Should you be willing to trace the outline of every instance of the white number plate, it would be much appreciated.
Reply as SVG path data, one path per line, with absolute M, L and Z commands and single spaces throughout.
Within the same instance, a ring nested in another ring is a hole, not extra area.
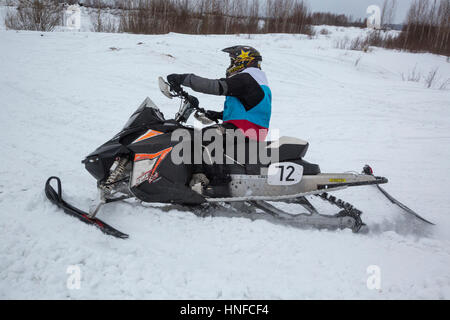
M 297 184 L 302 180 L 303 174 L 303 167 L 295 163 L 285 162 L 279 163 L 271 164 L 268 170 L 268 185 L 293 185 Z

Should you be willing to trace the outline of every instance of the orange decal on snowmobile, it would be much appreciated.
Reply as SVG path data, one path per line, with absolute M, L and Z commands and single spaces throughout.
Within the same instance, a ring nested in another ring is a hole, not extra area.
M 141 141 L 160 135 L 164 133 L 158 131 L 152 130 L 151 129 L 142 136 L 132 143 L 142 142 Z
M 173 148 L 169 148 L 154 154 L 136 154 L 134 159 L 134 163 L 135 162 L 143 160 L 152 160 L 158 158 L 158 159 L 153 168 L 150 176 L 154 175 L 156 170 L 164 158 L 171 152 Z

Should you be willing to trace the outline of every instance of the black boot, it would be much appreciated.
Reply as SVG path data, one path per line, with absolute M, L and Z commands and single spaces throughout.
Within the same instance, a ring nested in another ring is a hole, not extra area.
M 206 175 L 210 181 L 205 191 L 205 195 L 209 197 L 218 198 L 227 198 L 231 196 L 230 187 L 231 177 L 223 172 L 223 166 L 219 165 L 214 165 L 212 166 L 207 166 Z

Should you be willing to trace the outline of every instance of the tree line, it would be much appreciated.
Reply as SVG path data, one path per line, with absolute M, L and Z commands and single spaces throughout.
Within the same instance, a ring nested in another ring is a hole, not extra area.
M 410 7 L 401 32 L 397 35 L 377 31 L 373 32 L 364 38 L 354 39 L 353 44 L 356 49 L 366 49 L 370 46 L 375 46 L 393 49 L 404 50 L 414 52 L 427 52 L 450 56 L 450 0 L 415 0 Z M 386 0 L 387 3 L 395 0 Z
M 354 20 L 350 16 L 328 13 L 312 12 L 304 0 L 266 0 L 264 7 L 259 0 L 117 0 L 110 1 L 87 0 L 82 5 L 98 12 L 93 17 L 94 30 L 101 32 L 122 32 L 144 34 L 164 34 L 170 32 L 190 34 L 223 34 L 292 33 L 315 35 L 313 25 L 328 25 L 365 27 L 366 23 L 364 19 Z M 425 51 L 450 56 L 449 38 L 450 32 L 450 0 L 415 0 L 410 7 L 402 31 L 397 35 L 376 33 L 359 42 L 365 46 L 369 45 L 418 52 Z M 75 3 L 75 0 L 15 0 L 16 10 L 5 15 L 5 26 L 10 29 L 19 29 L 49 31 L 61 24 L 63 7 L 61 3 Z M 382 9 L 382 24 L 389 25 L 394 20 L 397 0 L 386 0 Z M 110 21 L 111 15 L 105 16 L 103 12 L 109 8 L 114 10 L 118 22 Z

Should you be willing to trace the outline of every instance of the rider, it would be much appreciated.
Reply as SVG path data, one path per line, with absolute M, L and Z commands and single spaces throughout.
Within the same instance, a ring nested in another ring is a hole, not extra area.
M 207 111 L 205 116 L 214 121 L 223 120 L 223 124 L 232 124 L 224 127 L 229 128 L 239 128 L 249 139 L 264 141 L 267 135 L 271 116 L 271 93 L 266 75 L 261 69 L 262 58 L 259 52 L 254 48 L 247 46 L 234 46 L 221 50 L 229 54 L 231 63 L 226 72 L 226 78 L 212 80 L 200 77 L 193 74 L 172 74 L 167 77 L 169 84 L 175 88 L 181 85 L 189 87 L 198 92 L 215 95 L 221 95 L 226 96 L 226 98 L 223 112 Z
M 248 139 L 260 141 L 264 141 L 267 135 L 271 116 L 271 93 L 266 75 L 261 69 L 262 56 L 257 50 L 249 46 L 234 46 L 221 50 L 229 54 L 231 63 L 226 72 L 226 78 L 216 79 L 206 79 L 193 74 L 170 74 L 167 79 L 172 88 L 176 89 L 182 86 L 190 87 L 195 91 L 207 94 L 226 96 L 223 112 L 207 111 L 205 116 L 213 121 L 224 120 L 220 126 L 224 129 L 239 129 Z M 208 176 L 213 178 L 209 185 L 218 186 L 228 186 L 229 178 L 224 173 L 224 168 L 220 164 L 207 167 Z

